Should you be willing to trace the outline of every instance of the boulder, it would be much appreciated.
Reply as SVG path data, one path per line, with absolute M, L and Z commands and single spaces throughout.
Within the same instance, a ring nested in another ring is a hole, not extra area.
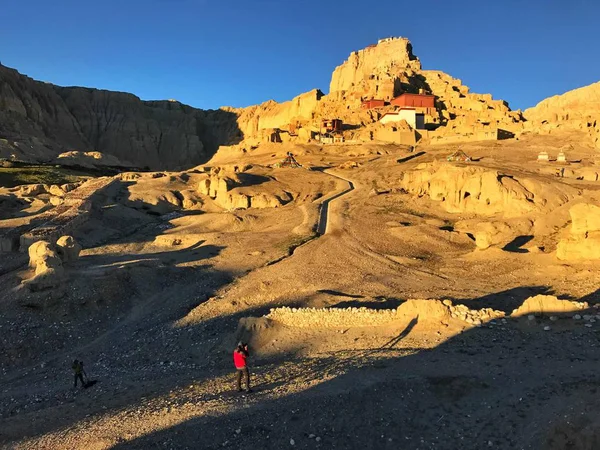
M 63 262 L 67 262 L 74 261 L 78 259 L 82 248 L 80 244 L 78 244 L 72 236 L 63 236 L 58 239 L 56 245 L 57 253 Z
M 584 203 L 573 206 L 569 211 L 572 221 L 571 233 L 577 235 L 583 235 L 592 232 L 600 231 L 600 207 L 592 204 L 582 204 Z
M 47 256 L 57 256 L 56 251 L 56 247 L 49 242 L 45 241 L 39 241 L 32 244 L 28 249 L 29 263 L 29 267 L 34 268 Z
M 31 245 L 28 250 L 30 259 L 29 266 L 35 269 L 35 275 L 28 279 L 23 280 L 22 285 L 33 291 L 39 291 L 55 287 L 61 284 L 64 279 L 64 270 L 61 259 L 58 254 L 55 246 L 45 241 L 38 241 Z
M 486 249 L 492 246 L 500 246 L 504 247 L 518 237 L 528 234 L 534 224 L 530 220 L 522 219 L 514 219 L 510 221 L 488 222 L 481 222 L 476 225 L 474 234 L 476 246 L 480 249 Z
M 574 206 L 569 210 L 572 222 L 570 230 L 558 243 L 556 257 L 561 260 L 595 260 L 600 259 L 600 207 L 592 204 L 586 204 L 582 203 Z

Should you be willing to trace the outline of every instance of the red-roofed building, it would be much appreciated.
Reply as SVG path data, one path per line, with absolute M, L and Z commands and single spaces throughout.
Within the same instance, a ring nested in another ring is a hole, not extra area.
M 424 108 L 435 108 L 435 96 L 430 94 L 420 94 L 404 93 L 399 96 L 395 98 L 391 101 L 391 105 L 401 107 Z
M 385 106 L 385 100 L 372 99 L 370 100 L 366 100 L 362 102 L 362 108 L 367 110 L 372 109 L 381 108 Z

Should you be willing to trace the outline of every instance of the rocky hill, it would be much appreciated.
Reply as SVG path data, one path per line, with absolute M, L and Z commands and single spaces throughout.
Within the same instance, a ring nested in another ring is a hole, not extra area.
M 560 129 L 573 130 L 582 130 L 589 135 L 596 147 L 600 148 L 600 82 L 576 89 L 563 94 L 547 98 L 534 107 L 526 110 L 524 114 L 528 121 L 531 122 L 530 126 L 540 131 L 549 133 Z
M 460 81 L 441 71 L 422 70 L 420 60 L 413 53 L 412 45 L 407 38 L 386 38 L 361 50 L 352 52 L 347 60 L 335 69 L 332 75 L 329 94 L 323 95 L 318 89 L 301 95 L 289 102 L 282 103 L 268 102 L 258 106 L 236 111 L 239 116 L 238 123 L 246 138 L 262 139 L 279 130 L 285 132 L 276 138 L 286 140 L 288 131 L 295 135 L 299 128 L 302 132 L 298 134 L 300 142 L 310 138 L 311 133 L 318 131 L 320 119 L 338 118 L 344 120 L 345 138 L 362 141 L 376 139 L 371 127 L 386 113 L 396 109 L 388 103 L 403 93 L 420 93 L 431 94 L 436 97 L 435 107 L 427 110 L 428 120 L 435 132 L 419 133 L 421 139 L 444 139 L 453 138 L 469 140 L 477 139 L 481 132 L 490 134 L 499 128 L 513 132 L 519 132 L 524 124 L 520 111 L 511 111 L 506 101 L 494 100 L 490 94 L 474 94 Z M 385 101 L 387 106 L 374 110 L 361 108 L 364 100 L 378 99 Z M 379 140 L 394 140 L 394 133 L 384 133 Z
M 159 169 L 190 167 L 207 161 L 220 146 L 242 143 L 243 147 L 252 147 L 266 141 L 307 143 L 319 134 L 321 119 L 342 119 L 344 139 L 362 142 L 379 141 L 413 145 L 418 141 L 445 142 L 468 141 L 509 137 L 524 130 L 525 121 L 520 111 L 511 111 L 506 101 L 493 99 L 491 94 L 474 94 L 459 80 L 441 71 L 422 70 L 420 61 L 413 53 L 412 45 L 407 38 L 387 38 L 354 53 L 332 73 L 329 95 L 314 89 L 287 102 L 278 103 L 271 100 L 259 105 L 243 108 L 224 107 L 213 111 L 198 110 L 175 101 L 143 101 L 131 94 L 76 87 L 60 87 L 32 80 L 14 70 L 0 66 L 0 156 L 32 161 L 54 162 L 61 154 L 104 154 L 107 161 L 119 160 L 121 165 Z M 435 96 L 435 106 L 426 108 L 425 128 L 417 130 L 378 121 L 387 113 L 396 109 L 389 101 L 404 93 L 421 93 Z M 387 102 L 383 108 L 363 109 L 363 101 L 377 99 Z M 587 112 L 581 112 L 581 127 L 591 127 Z M 541 104 L 538 108 L 544 114 L 550 110 Z M 531 117 L 539 117 L 531 111 Z
M 13 155 L 18 159 L 47 162 L 66 151 L 99 151 L 118 158 L 124 165 L 157 169 L 168 169 L 197 164 L 208 160 L 221 144 L 235 143 L 242 137 L 237 127 L 235 114 L 224 110 L 203 111 L 172 101 L 142 101 L 132 94 L 77 87 L 61 87 L 33 80 L 8 67 L 0 66 L 0 157 L 9 157 Z

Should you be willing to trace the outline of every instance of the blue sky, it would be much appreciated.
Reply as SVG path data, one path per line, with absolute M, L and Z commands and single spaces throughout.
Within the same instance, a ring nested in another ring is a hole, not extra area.
M 175 99 L 198 108 L 216 108 L 223 105 L 246 106 L 273 99 L 281 102 L 316 87 L 327 93 L 332 70 L 347 58 L 350 53 L 388 36 L 408 36 L 425 69 L 442 70 L 462 80 L 473 92 L 490 93 L 509 102 L 513 109 L 528 107 L 547 97 L 600 80 L 600 0 L 469 0 L 459 1 L 433 0 L 426 2 L 395 0 L 366 1 L 362 0 L 158 0 L 2 0 L 0 35 L 0 62 L 36 79 L 63 85 L 76 85 L 131 92 L 144 99 Z

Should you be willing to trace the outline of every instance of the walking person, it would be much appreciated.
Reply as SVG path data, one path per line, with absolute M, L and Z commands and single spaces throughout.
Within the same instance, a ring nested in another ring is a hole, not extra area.
M 79 361 L 75 359 L 72 364 L 72 368 L 74 372 L 74 388 L 78 387 L 77 386 L 77 381 L 80 380 L 82 388 L 86 386 L 86 381 L 85 383 L 83 376 L 87 379 L 87 375 L 83 367 L 83 361 Z
M 249 371 L 247 365 L 247 359 L 249 356 L 248 345 L 240 341 L 233 353 L 234 364 L 236 368 L 237 376 L 237 388 L 240 393 L 242 390 L 242 378 L 245 377 L 246 383 L 246 392 L 250 393 L 252 391 L 250 387 L 250 376 Z

